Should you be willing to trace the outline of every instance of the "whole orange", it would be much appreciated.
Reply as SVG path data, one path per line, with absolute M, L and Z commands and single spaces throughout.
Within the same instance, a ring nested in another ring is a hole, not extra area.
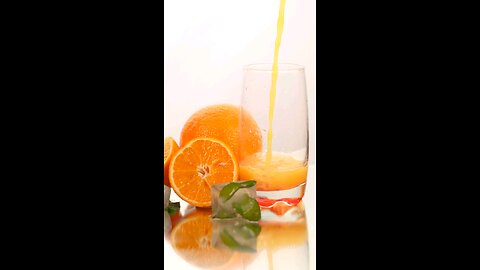
M 259 152 L 262 148 L 262 138 L 260 130 L 256 122 L 250 114 L 236 106 L 225 104 L 221 105 L 214 105 L 206 107 L 196 112 L 188 119 L 181 132 L 180 144 L 182 147 L 192 140 L 198 138 L 214 138 L 221 141 L 229 147 L 230 147 L 239 162 L 249 155 Z M 241 120 L 242 129 L 250 131 L 243 133 L 240 139 L 239 132 L 239 126 Z M 241 118 L 239 113 L 242 113 Z

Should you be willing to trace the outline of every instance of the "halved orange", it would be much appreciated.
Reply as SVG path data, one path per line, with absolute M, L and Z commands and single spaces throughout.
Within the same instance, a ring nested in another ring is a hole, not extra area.
M 193 214 L 188 215 L 187 217 L 174 227 L 171 233 L 171 243 L 174 250 L 186 261 L 198 267 L 212 269 L 212 268 L 217 269 L 227 264 L 231 259 L 234 253 L 233 251 L 226 249 L 214 248 L 212 241 L 212 237 L 213 229 L 211 217 L 211 210 L 207 209 L 196 209 Z
M 169 166 L 172 158 L 177 152 L 179 148 L 178 144 L 177 144 L 173 138 L 169 137 L 168 137 L 164 139 L 164 183 L 165 185 L 170 187 L 171 186 L 169 180 Z
M 197 207 L 211 207 L 211 186 L 215 184 L 227 183 L 238 179 L 238 163 L 232 150 L 225 144 L 218 140 L 210 138 L 199 138 L 191 141 L 179 150 L 172 160 L 169 169 L 169 178 L 171 186 L 177 195 L 187 202 Z

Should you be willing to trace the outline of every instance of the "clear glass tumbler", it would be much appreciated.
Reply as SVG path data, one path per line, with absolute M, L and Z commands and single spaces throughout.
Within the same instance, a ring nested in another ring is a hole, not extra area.
M 271 207 L 275 204 L 280 202 L 292 205 L 298 204 L 303 197 L 305 192 L 308 167 L 308 157 L 309 141 L 307 97 L 304 67 L 296 64 L 278 64 L 278 78 L 276 82 L 276 91 L 272 91 L 272 64 L 253 64 L 245 67 L 240 117 L 253 117 L 257 124 L 261 134 L 262 140 L 261 150 L 247 156 L 242 156 L 239 161 L 240 171 L 239 180 L 257 180 L 257 200 L 262 207 Z M 240 138 L 247 137 L 256 132 L 250 125 L 246 125 L 247 121 L 239 121 L 239 131 Z M 240 140 L 239 147 L 251 149 L 248 140 Z

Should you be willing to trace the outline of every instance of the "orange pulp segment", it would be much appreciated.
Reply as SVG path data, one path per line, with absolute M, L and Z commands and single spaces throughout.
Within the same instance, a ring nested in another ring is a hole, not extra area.
M 177 195 L 187 202 L 197 207 L 211 207 L 211 186 L 215 184 L 227 183 L 238 179 L 238 163 L 232 150 L 222 142 L 218 140 L 210 138 L 199 138 L 191 141 L 179 150 L 171 162 L 169 170 L 169 177 L 171 185 Z

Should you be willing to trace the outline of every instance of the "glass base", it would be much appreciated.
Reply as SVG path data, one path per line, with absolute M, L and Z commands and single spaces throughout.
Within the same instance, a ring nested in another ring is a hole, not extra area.
M 304 183 L 292 189 L 285 190 L 269 191 L 257 191 L 257 201 L 261 207 L 266 208 L 270 208 L 280 203 L 289 205 L 290 206 L 295 206 L 300 202 L 304 195 L 305 191 L 306 183 Z
M 268 208 L 262 207 L 261 210 L 261 222 L 296 222 L 305 218 L 305 213 L 303 201 L 301 201 L 295 206 L 290 206 L 285 203 L 277 203 L 272 207 Z

